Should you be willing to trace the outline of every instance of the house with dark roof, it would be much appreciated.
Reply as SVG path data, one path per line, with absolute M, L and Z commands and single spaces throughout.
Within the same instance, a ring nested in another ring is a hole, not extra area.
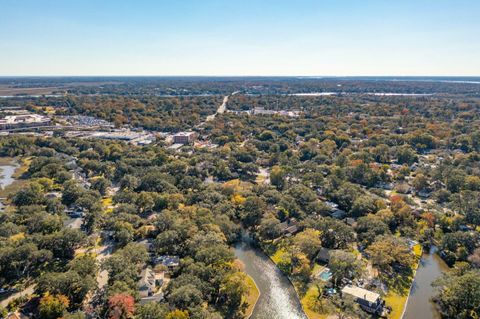
M 341 209 L 335 209 L 335 210 L 331 212 L 330 216 L 337 219 L 341 219 L 345 218 L 346 214 L 347 215 L 346 211 L 345 211 Z
M 393 190 L 395 185 L 393 183 L 383 182 L 377 182 L 374 186 L 374 187 L 379 188 L 385 190 Z
M 153 251 L 153 240 L 149 239 L 144 239 L 140 241 L 135 242 L 138 244 L 144 246 L 148 253 Z
M 283 236 L 288 237 L 289 237 L 295 234 L 299 231 L 298 222 L 294 219 L 288 219 L 288 220 L 279 224 Z
M 417 193 L 418 196 L 422 198 L 429 198 L 431 194 L 431 191 L 428 189 L 423 189 L 418 192 Z
M 165 266 L 171 269 L 179 266 L 180 259 L 179 256 L 163 255 L 162 256 L 154 257 L 152 261 L 154 263 L 152 264 L 158 265 L 160 264 Z
M 327 263 L 330 261 L 331 253 L 337 250 L 332 249 L 329 249 L 324 247 L 321 247 L 316 257 L 316 260 L 320 262 Z
M 334 202 L 329 201 L 325 201 L 325 204 L 328 208 L 328 212 L 330 216 L 337 219 L 341 219 L 345 218 L 346 214 L 346 213 L 344 210 L 340 209 L 338 204 Z
M 346 218 L 342 221 L 346 222 L 344 223 L 352 227 L 355 227 L 357 224 L 356 220 L 354 218 L 348 217 Z

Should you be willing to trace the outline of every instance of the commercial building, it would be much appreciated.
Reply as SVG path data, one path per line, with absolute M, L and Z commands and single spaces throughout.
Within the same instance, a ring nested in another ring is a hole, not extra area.
M 2 119 L 0 119 L 0 130 L 14 129 L 19 128 L 25 128 L 30 127 L 43 126 L 49 124 L 51 120 L 48 117 L 36 114 L 27 114 L 23 115 L 9 115 Z
M 197 136 L 195 132 L 178 132 L 180 133 L 176 133 L 173 137 L 173 143 L 176 144 L 190 144 L 194 142 Z
M 147 145 L 152 143 L 155 139 L 155 135 L 151 133 L 143 131 L 117 130 L 111 131 L 70 131 L 66 133 L 67 138 L 68 137 L 93 138 L 109 140 L 115 140 L 124 141 L 134 145 Z

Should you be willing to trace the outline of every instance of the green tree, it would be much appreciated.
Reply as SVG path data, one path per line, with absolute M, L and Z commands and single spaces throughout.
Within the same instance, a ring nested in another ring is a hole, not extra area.
M 176 309 L 167 314 L 166 319 L 189 319 L 190 317 L 188 311 Z
M 315 228 L 320 230 L 320 239 L 323 246 L 327 248 L 338 249 L 343 249 L 347 248 L 349 244 L 355 240 L 355 234 L 352 228 L 343 222 L 336 220 L 332 218 L 324 218 L 318 222 Z
M 278 189 L 282 189 L 285 183 L 285 177 L 286 173 L 285 173 L 284 169 L 279 166 L 273 166 L 270 173 L 270 178 L 271 184 L 277 187 Z
M 454 169 L 447 173 L 446 180 L 446 184 L 447 188 L 450 192 L 455 193 L 459 192 L 465 184 L 466 175 L 465 171 L 458 169 Z
M 351 296 L 345 295 L 340 296 L 342 297 L 338 296 L 333 297 L 332 302 L 334 305 L 333 310 L 334 308 L 335 313 L 339 319 L 362 318 L 366 315 L 365 314 Z
M 402 147 L 397 148 L 396 152 L 398 164 L 405 164 L 412 165 L 415 161 L 416 163 L 417 157 L 416 152 L 410 147 L 406 146 L 402 146 Z
M 166 317 L 168 310 L 167 306 L 162 304 L 153 302 L 149 302 L 149 303 L 142 304 L 138 306 L 135 313 L 135 317 L 138 319 L 163 319 Z
M 355 255 L 351 253 L 340 250 L 334 250 L 330 252 L 330 257 L 328 265 L 332 273 L 333 284 L 337 287 L 343 278 L 352 279 L 359 275 L 361 271 L 361 266 Z
M 172 290 L 168 296 L 168 300 L 176 307 L 180 309 L 185 309 L 197 306 L 201 304 L 203 300 L 202 292 L 198 288 L 191 284 L 188 284 L 183 286 L 172 289 Z
M 414 187 L 417 191 L 420 191 L 428 187 L 428 179 L 424 174 L 420 173 L 416 175 L 412 183 Z
M 241 272 L 236 272 L 232 274 L 223 278 L 223 280 L 220 286 L 220 294 L 221 306 L 225 311 L 229 317 L 233 317 L 234 314 L 241 314 L 246 306 L 243 302 L 244 295 L 247 293 L 248 289 L 246 282 L 246 275 Z
M 480 270 L 471 270 L 460 274 L 453 273 L 447 274 L 435 283 L 439 290 L 435 299 L 439 304 L 442 315 L 446 318 L 455 318 L 464 319 L 477 317 L 480 312 Z
M 382 272 L 387 275 L 389 275 L 393 273 L 394 266 L 401 269 L 404 273 L 411 273 L 412 269 L 411 268 L 414 262 L 414 255 L 408 244 L 403 240 L 394 236 L 388 235 L 383 235 L 378 237 L 366 250 L 374 266 L 375 266 Z
M 269 217 L 263 218 L 259 226 L 258 231 L 259 234 L 263 240 L 272 240 L 281 236 L 282 235 L 282 231 L 281 227 L 280 222 L 277 218 L 271 216 Z
M 43 189 L 41 185 L 37 183 L 32 182 L 26 187 L 20 190 L 14 195 L 11 202 L 17 206 L 34 205 L 42 203 L 43 199 Z
M 357 231 L 358 238 L 363 244 L 367 246 L 371 244 L 375 240 L 377 236 L 387 234 L 391 233 L 390 232 L 388 225 L 379 217 L 370 213 L 369 215 L 358 218 L 357 223 L 355 227 L 356 233 Z
M 350 211 L 350 214 L 355 217 L 363 216 L 368 214 L 375 213 L 377 209 L 375 200 L 373 197 L 366 195 L 362 195 L 354 200 L 353 204 Z
M 81 276 L 90 276 L 96 273 L 98 269 L 97 264 L 95 259 L 92 255 L 84 254 L 86 255 L 81 255 L 70 261 L 68 265 L 69 269 L 76 272 Z
M 308 228 L 294 236 L 293 241 L 294 245 L 298 247 L 300 251 L 306 255 L 309 259 L 313 259 L 321 247 L 321 242 L 319 237 L 320 233 L 319 231 L 309 228 Z
M 62 197 L 62 203 L 68 206 L 74 204 L 81 195 L 85 192 L 74 180 L 70 180 L 70 181 L 65 182 L 63 186 Z
M 64 273 L 59 273 L 49 272 L 42 275 L 37 280 L 36 292 L 40 294 L 48 293 L 54 295 L 65 295 L 70 302 L 70 309 L 75 309 L 80 306 L 88 292 L 96 287 L 96 282 L 94 274 L 83 276 L 74 271 L 70 270 Z
M 40 266 L 44 263 L 50 261 L 53 257 L 51 252 L 46 249 L 40 249 L 33 243 L 23 243 L 17 246 L 4 245 L 4 247 L 0 247 L 0 271 L 1 277 L 9 280 L 29 277 L 33 272 L 38 271 Z
M 69 305 L 69 301 L 67 297 L 63 295 L 51 295 L 47 293 L 40 299 L 38 308 L 41 318 L 50 319 L 56 319 L 62 317 L 64 313 L 67 309 Z
M 153 197 L 151 193 L 145 192 L 141 192 L 137 198 L 136 203 L 139 208 L 140 208 L 141 212 L 149 212 L 154 208 L 155 204 L 154 198 Z
M 105 196 L 109 187 L 111 186 L 111 181 L 103 177 L 97 177 L 92 179 L 91 180 L 91 188 L 98 191 L 102 196 Z
M 266 208 L 266 203 L 261 198 L 254 196 L 250 196 L 246 198 L 246 199 L 243 205 L 242 219 L 244 223 L 247 227 L 253 226 L 259 224 L 264 212 Z

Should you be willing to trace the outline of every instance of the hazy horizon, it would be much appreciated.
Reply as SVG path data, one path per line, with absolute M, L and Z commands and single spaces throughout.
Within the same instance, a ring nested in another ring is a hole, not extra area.
M 0 75 L 0 79 L 17 78 L 57 78 L 61 79 L 68 78 L 110 78 L 114 79 L 129 78 L 163 78 L 167 79 L 171 78 L 186 79 L 192 78 L 193 79 L 218 78 L 232 79 L 253 78 L 266 79 L 270 78 L 287 79 L 299 79 L 340 80 L 344 79 L 373 80 L 383 80 L 394 81 L 398 79 L 405 80 L 411 79 L 417 81 L 428 81 L 432 79 L 442 80 L 455 79 L 467 79 L 480 80 L 480 75 L 470 75 L 466 76 L 460 75 L 381 75 L 345 75 L 341 76 L 337 75 L 258 75 L 144 75 L 140 74 L 124 75 L 114 74 L 110 75 L 106 74 L 90 75 L 78 75 L 74 74 L 70 75 L 54 75 Z
M 32 0 L 19 1 L 7 0 L 2 3 L 2 18 L 0 22 L 0 76 L 158 76 L 291 76 L 295 77 L 394 76 L 424 76 L 457 77 L 480 76 L 480 42 L 476 40 L 480 33 L 479 2 L 471 0 L 452 1 L 410 0 L 392 3 L 379 0 L 359 1 L 352 0 L 334 1 L 299 0 L 293 3 L 289 1 L 228 1 L 212 0 L 200 1 L 188 0 L 180 2 L 147 0 L 132 2 L 121 2 L 110 0 L 100 2 L 91 0 L 72 2 L 53 0 L 36 1 Z

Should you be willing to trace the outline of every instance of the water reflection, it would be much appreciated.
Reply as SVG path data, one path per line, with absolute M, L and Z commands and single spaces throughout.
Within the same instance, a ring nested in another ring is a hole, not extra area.
M 14 173 L 17 166 L 13 165 L 1 165 L 0 168 L 0 188 L 4 188 L 9 185 L 13 183 L 15 179 L 12 177 Z
M 250 319 L 307 319 L 302 309 L 296 293 L 289 280 L 263 252 L 253 247 L 248 240 L 238 244 L 235 248 L 235 256 L 245 264 L 245 272 L 249 274 L 254 280 L 260 292 L 260 296 Z
M 422 256 L 419 267 L 416 273 L 409 298 L 406 308 L 404 319 L 415 319 L 419 318 L 426 319 L 437 319 L 441 318 L 434 304 L 431 300 L 435 293 L 434 288 L 430 285 L 438 278 L 439 278 L 448 267 L 442 259 L 436 254 L 435 255 L 436 248 L 433 246 L 429 253 L 426 253 Z

